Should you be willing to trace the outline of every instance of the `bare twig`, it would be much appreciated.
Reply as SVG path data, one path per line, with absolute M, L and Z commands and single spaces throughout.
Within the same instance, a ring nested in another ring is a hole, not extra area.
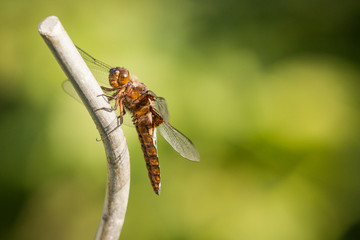
M 101 220 L 96 234 L 95 239 L 118 239 L 123 225 L 128 201 L 130 181 L 130 170 L 129 155 L 124 135 L 122 129 L 119 127 L 112 131 L 116 127 L 117 123 L 115 112 L 102 111 L 98 109 L 110 108 L 109 104 L 104 98 L 100 96 L 103 92 L 80 55 L 57 17 L 51 16 L 43 20 L 39 25 L 38 30 L 65 73 L 70 80 L 89 112 L 98 129 L 103 141 L 107 158 L 107 164 L 108 172 L 106 196 Z

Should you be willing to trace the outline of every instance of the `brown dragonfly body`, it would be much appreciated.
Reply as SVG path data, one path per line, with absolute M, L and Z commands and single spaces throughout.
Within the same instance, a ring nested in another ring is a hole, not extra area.
M 157 129 L 165 139 L 181 156 L 193 161 L 199 161 L 200 159 L 198 152 L 190 140 L 186 136 L 170 125 L 168 117 L 168 111 L 165 99 L 157 96 L 135 77 L 130 75 L 127 69 L 120 67 L 111 68 L 110 66 L 94 58 L 79 48 L 78 49 L 81 55 L 88 65 L 92 70 L 107 73 L 108 77 L 108 83 L 111 87 L 100 87 L 108 94 L 104 95 L 110 100 L 116 100 L 112 110 L 120 109 L 120 123 L 122 123 L 124 114 L 129 112 L 132 116 L 132 121 L 137 131 L 146 163 L 146 165 L 152 186 L 156 194 L 160 194 L 160 171 L 157 147 L 157 137 L 156 133 Z M 72 95 L 68 89 L 64 84 L 65 91 Z
M 146 86 L 134 78 L 129 77 L 128 71 L 123 68 L 114 68 L 110 70 L 109 81 L 113 88 L 114 89 L 102 88 L 105 90 L 115 91 L 112 97 L 115 97 L 116 104 L 118 104 L 120 108 L 120 118 L 122 118 L 123 109 L 122 104 L 133 114 L 132 119 L 137 131 L 146 163 L 150 180 L 154 190 L 158 195 L 160 192 L 160 169 L 157 151 L 156 134 L 156 129 L 163 121 L 159 114 L 155 112 L 151 105 L 151 101 L 154 101 L 154 96 L 150 94 Z

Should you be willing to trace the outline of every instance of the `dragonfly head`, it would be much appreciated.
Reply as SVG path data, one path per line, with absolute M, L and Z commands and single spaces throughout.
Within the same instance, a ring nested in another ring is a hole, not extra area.
M 120 67 L 118 67 L 110 69 L 109 78 L 109 84 L 113 87 L 115 88 L 120 87 L 128 83 L 129 79 L 129 75 L 130 75 L 128 70 L 124 68 Z

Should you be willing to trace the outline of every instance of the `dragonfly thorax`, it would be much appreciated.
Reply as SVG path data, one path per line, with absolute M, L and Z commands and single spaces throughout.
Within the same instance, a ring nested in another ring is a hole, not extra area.
M 117 88 L 122 86 L 128 83 L 129 79 L 129 75 L 130 75 L 128 70 L 124 68 L 120 67 L 118 67 L 110 69 L 109 78 L 109 83 L 112 87 Z

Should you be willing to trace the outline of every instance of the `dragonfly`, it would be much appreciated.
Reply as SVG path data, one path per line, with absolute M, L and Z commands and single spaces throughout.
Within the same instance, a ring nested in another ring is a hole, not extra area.
M 171 146 L 177 152 L 184 158 L 196 162 L 200 162 L 200 156 L 192 141 L 169 123 L 169 114 L 166 101 L 163 97 L 159 97 L 150 90 L 124 67 L 113 67 L 93 57 L 79 47 L 77 47 L 80 54 L 96 78 L 109 101 L 114 101 L 114 105 L 110 110 L 119 110 L 120 125 L 122 124 L 124 115 L 131 116 L 132 124 L 136 128 L 146 164 L 150 181 L 154 191 L 159 196 L 161 187 L 160 173 L 160 169 L 157 146 L 157 130 Z M 69 80 L 66 80 L 63 84 L 63 89 L 71 96 L 78 99 L 77 95 Z

